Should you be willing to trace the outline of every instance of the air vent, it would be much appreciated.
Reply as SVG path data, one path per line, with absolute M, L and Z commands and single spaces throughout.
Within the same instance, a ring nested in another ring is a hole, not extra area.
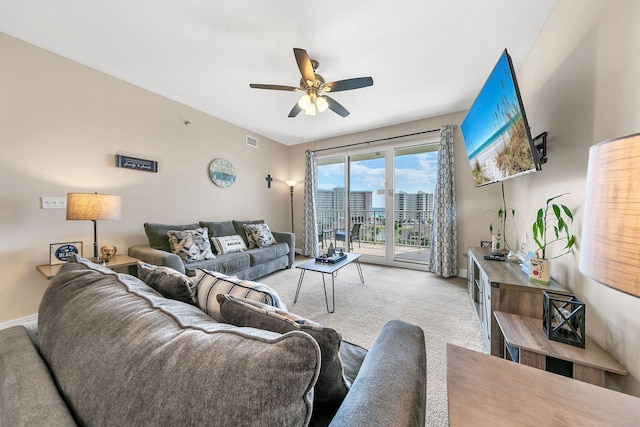
M 246 137 L 246 145 L 247 145 L 254 148 L 258 148 L 258 140 L 255 138 L 248 135 Z

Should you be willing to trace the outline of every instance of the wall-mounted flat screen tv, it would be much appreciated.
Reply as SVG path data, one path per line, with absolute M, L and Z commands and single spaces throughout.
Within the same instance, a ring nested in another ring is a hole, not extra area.
M 511 59 L 505 49 L 474 102 L 461 125 L 465 146 L 475 185 L 482 186 L 521 175 L 541 170 L 541 162 L 530 132 Z

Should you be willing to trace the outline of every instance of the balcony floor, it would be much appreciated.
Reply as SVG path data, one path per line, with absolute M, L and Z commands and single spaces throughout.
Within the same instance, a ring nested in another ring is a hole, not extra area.
M 428 263 L 431 249 L 414 245 L 409 245 L 395 244 L 395 261 L 418 263 L 424 264 Z M 384 257 L 386 249 L 385 243 L 361 242 L 360 245 L 356 242 L 354 242 L 351 252 L 371 256 Z M 320 251 L 325 252 L 329 243 L 327 240 L 323 249 L 321 245 Z M 341 248 L 342 242 L 338 242 L 341 244 L 336 246 Z M 331 243 L 337 244 L 333 240 Z

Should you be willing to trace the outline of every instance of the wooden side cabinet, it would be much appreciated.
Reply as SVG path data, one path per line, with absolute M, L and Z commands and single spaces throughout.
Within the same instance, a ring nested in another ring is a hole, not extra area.
M 538 319 L 542 319 L 542 290 L 549 290 L 566 293 L 568 291 L 553 281 L 547 286 L 538 284 L 530 281 L 517 262 L 485 260 L 484 256 L 490 254 L 490 248 L 469 248 L 468 255 L 468 288 L 470 296 L 476 308 L 478 315 L 486 347 L 492 355 L 500 357 L 504 356 L 503 335 L 493 314 L 496 311 L 517 314 Z

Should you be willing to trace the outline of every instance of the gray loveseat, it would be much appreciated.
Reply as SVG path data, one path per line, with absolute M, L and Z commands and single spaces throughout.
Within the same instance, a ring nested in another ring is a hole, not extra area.
M 320 347 L 310 334 L 299 331 L 280 333 L 216 322 L 195 306 L 165 298 L 138 279 L 80 259 L 68 262 L 53 279 L 41 302 L 36 333 L 31 333 L 21 325 L 0 331 L 0 424 L 15 426 L 127 425 L 290 426 L 320 425 L 343 426 L 425 426 L 426 361 L 424 335 L 419 327 L 400 321 L 391 321 L 384 326 L 370 351 L 339 351 L 344 360 L 345 372 L 355 378 L 346 395 L 336 408 L 314 407 L 314 387 L 320 371 Z
M 173 225 L 149 223 L 145 223 L 144 227 L 149 244 L 129 247 L 129 255 L 151 264 L 170 267 L 184 274 L 193 276 L 198 268 L 215 271 L 228 275 L 233 275 L 246 280 L 254 280 L 281 269 L 291 268 L 295 258 L 295 237 L 294 233 L 271 231 L 274 237 L 278 243 L 262 248 L 253 248 L 240 252 L 221 254 L 215 253 L 215 259 L 211 259 L 185 263 L 181 257 L 171 252 L 167 231 L 172 230 L 184 231 L 207 227 L 209 238 L 225 236 L 238 235 L 244 240 L 245 246 L 250 247 L 243 226 L 247 224 L 265 223 L 263 220 L 245 221 L 230 220 L 221 222 L 203 221 L 197 223 L 182 225 Z

